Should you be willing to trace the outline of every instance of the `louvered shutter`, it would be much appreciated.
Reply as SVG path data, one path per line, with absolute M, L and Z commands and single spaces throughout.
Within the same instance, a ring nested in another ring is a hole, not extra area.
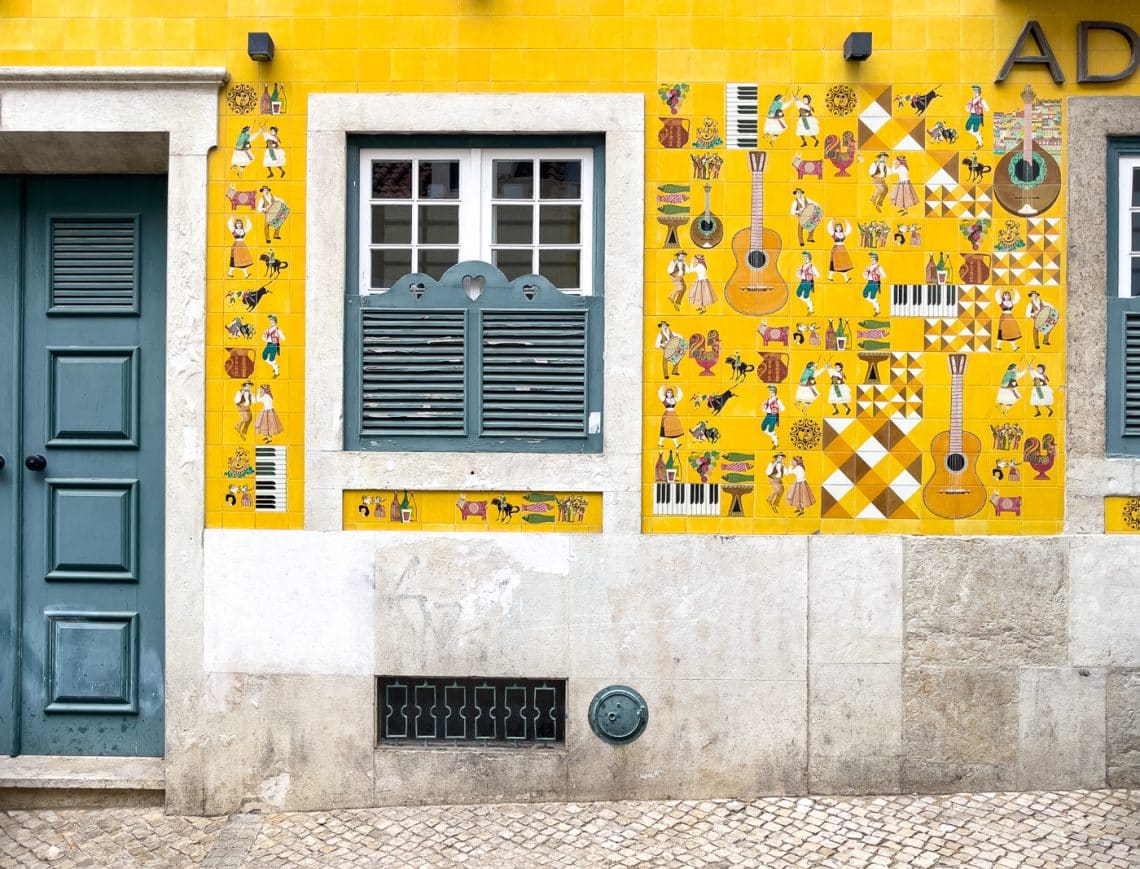
M 138 273 L 137 218 L 131 215 L 100 217 L 56 217 L 51 220 L 51 309 L 58 310 L 96 312 L 102 311 L 119 313 L 137 310 L 137 283 Z
M 481 389 L 480 398 L 482 434 L 493 437 L 580 438 L 586 436 L 587 340 L 587 311 L 545 309 L 536 311 L 482 311 L 481 336 Z
M 465 408 L 466 314 L 464 310 L 407 310 L 366 309 L 361 312 L 361 400 L 360 433 L 362 437 L 439 436 L 462 436 L 466 434 Z
M 1123 381 L 1123 430 L 1126 437 L 1140 436 L 1140 312 L 1129 312 L 1124 314 Z

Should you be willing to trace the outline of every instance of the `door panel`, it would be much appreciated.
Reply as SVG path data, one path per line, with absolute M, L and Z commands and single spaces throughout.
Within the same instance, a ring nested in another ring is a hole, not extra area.
M 23 580 L 20 752 L 30 754 L 162 755 L 163 751 L 163 609 L 165 281 L 165 178 L 131 177 L 40 177 L 25 179 L 23 311 L 21 496 Z M 42 471 L 23 468 L 25 456 L 42 456 L 47 462 Z
M 19 351 L 19 295 L 18 288 L 21 257 L 21 185 L 18 178 L 0 175 L 0 455 L 4 460 L 4 467 L 0 469 L 0 754 L 13 754 L 16 750 L 19 649 L 19 558 L 17 509 L 23 457 L 19 450 L 19 413 L 16 398 L 17 363 Z

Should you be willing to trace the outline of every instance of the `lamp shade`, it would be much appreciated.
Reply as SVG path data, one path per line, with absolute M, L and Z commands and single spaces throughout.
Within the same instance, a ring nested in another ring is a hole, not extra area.
M 860 61 L 868 59 L 872 52 L 872 32 L 858 31 L 849 33 L 844 43 L 844 55 L 846 61 Z
M 271 61 L 274 56 L 274 44 L 271 35 L 267 32 L 249 32 L 247 38 L 247 51 L 248 55 L 252 60 L 259 61 Z

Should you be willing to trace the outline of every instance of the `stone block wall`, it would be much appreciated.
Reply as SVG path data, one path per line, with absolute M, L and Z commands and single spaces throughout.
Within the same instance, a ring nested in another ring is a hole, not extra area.
M 1140 782 L 1140 588 L 1121 567 L 1140 559 L 1140 541 L 1096 537 L 932 539 L 890 536 L 829 538 L 582 535 L 513 536 L 268 532 L 259 579 L 239 586 L 225 580 L 224 562 L 241 539 L 239 531 L 207 531 L 205 630 L 209 648 L 203 715 L 205 807 L 211 813 L 253 806 L 287 808 L 501 800 L 734 797 L 777 794 L 1130 787 Z M 376 748 L 375 674 L 560 677 L 568 679 L 566 746 L 550 749 Z M 622 748 L 603 743 L 590 732 L 585 713 L 595 691 L 618 682 L 640 690 L 650 707 L 649 727 L 639 740 Z M 171 792 L 170 806 L 179 811 L 190 794 Z

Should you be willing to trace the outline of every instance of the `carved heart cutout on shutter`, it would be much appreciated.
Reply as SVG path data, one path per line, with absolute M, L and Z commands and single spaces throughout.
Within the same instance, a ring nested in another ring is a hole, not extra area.
M 462 281 L 464 290 L 470 299 L 474 301 L 480 297 L 486 286 L 486 279 L 481 275 L 464 275 Z
M 522 291 L 525 297 L 529 300 L 533 300 L 538 291 L 537 285 L 529 284 L 523 284 Z
M 425 285 L 422 283 L 411 284 L 409 288 L 411 293 L 417 300 L 421 298 L 425 291 Z

